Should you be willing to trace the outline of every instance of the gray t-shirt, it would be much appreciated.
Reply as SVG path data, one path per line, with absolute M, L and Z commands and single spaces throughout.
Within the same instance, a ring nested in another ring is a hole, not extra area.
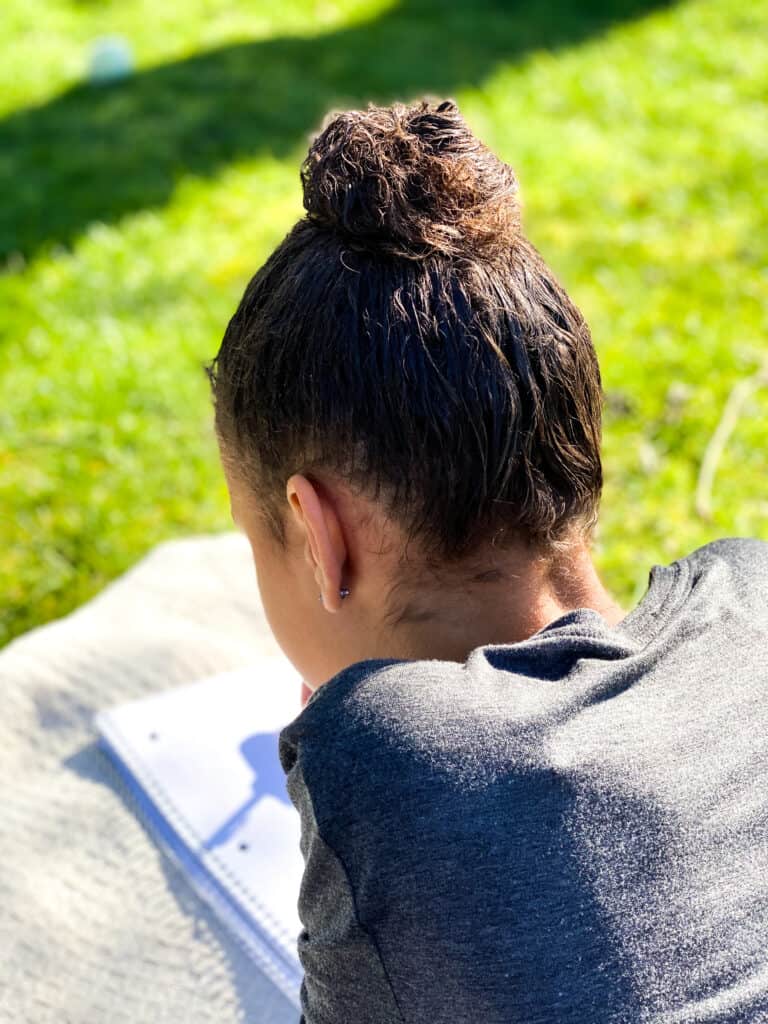
M 646 596 L 621 624 L 611 628 L 596 611 L 581 609 L 566 614 L 521 643 L 476 647 L 463 663 L 436 660 L 366 660 L 348 667 L 315 691 L 302 711 L 280 734 L 279 753 L 291 798 L 301 815 L 301 849 L 306 863 L 297 905 L 303 927 L 297 948 L 305 973 L 301 994 L 304 1024 L 465 1024 L 757 1024 L 768 1021 L 768 543 L 723 539 L 665 567 L 653 567 Z

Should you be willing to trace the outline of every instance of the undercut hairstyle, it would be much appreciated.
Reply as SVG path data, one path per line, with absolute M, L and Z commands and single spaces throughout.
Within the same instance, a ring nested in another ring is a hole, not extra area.
M 546 552 L 577 530 L 587 538 L 596 520 L 602 484 L 600 449 L 602 392 L 599 367 L 587 323 L 521 228 L 518 185 L 514 172 L 473 134 L 454 101 L 422 101 L 328 114 L 300 168 L 305 212 L 250 281 L 208 371 L 214 396 L 216 430 L 224 453 L 253 490 L 277 541 L 285 545 L 286 481 L 295 472 L 322 481 L 328 473 L 379 503 L 433 565 L 456 562 L 488 546 L 522 541 Z

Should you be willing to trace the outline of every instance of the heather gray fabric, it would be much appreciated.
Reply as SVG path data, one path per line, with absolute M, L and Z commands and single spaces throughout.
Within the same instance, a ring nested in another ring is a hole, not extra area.
M 291 797 L 301 814 L 305 871 L 298 900 L 303 929 L 298 948 L 305 972 L 302 996 L 304 1024 L 381 1024 L 398 1021 L 464 1024 L 759 1024 L 768 1018 L 768 545 L 757 540 L 718 541 L 667 567 L 654 567 L 646 596 L 620 625 L 611 629 L 598 613 L 582 609 L 568 613 L 522 644 L 480 646 L 464 662 L 372 660 L 354 664 L 314 692 L 301 714 L 281 732 L 279 750 Z

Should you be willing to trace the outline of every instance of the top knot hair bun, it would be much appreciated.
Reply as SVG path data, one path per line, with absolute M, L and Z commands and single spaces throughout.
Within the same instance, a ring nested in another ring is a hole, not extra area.
M 513 170 L 474 136 L 452 99 L 436 104 L 424 99 L 410 106 L 399 103 L 384 108 L 369 103 L 367 109 L 327 115 L 300 169 L 308 220 L 346 236 L 354 248 L 415 259 L 432 254 L 492 256 L 507 250 L 521 232 L 517 181 Z

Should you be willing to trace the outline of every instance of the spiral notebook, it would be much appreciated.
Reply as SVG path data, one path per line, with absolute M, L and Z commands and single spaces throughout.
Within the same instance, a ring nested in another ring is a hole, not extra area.
M 99 712 L 93 720 L 101 742 L 119 767 L 138 813 L 162 849 L 174 861 L 197 892 L 242 943 L 259 967 L 299 1010 L 303 972 L 296 950 L 301 925 L 296 908 L 304 864 L 300 848 L 300 818 L 288 795 L 278 755 L 278 732 L 301 712 L 301 679 L 286 660 L 270 655 L 246 669 L 214 676 Z

